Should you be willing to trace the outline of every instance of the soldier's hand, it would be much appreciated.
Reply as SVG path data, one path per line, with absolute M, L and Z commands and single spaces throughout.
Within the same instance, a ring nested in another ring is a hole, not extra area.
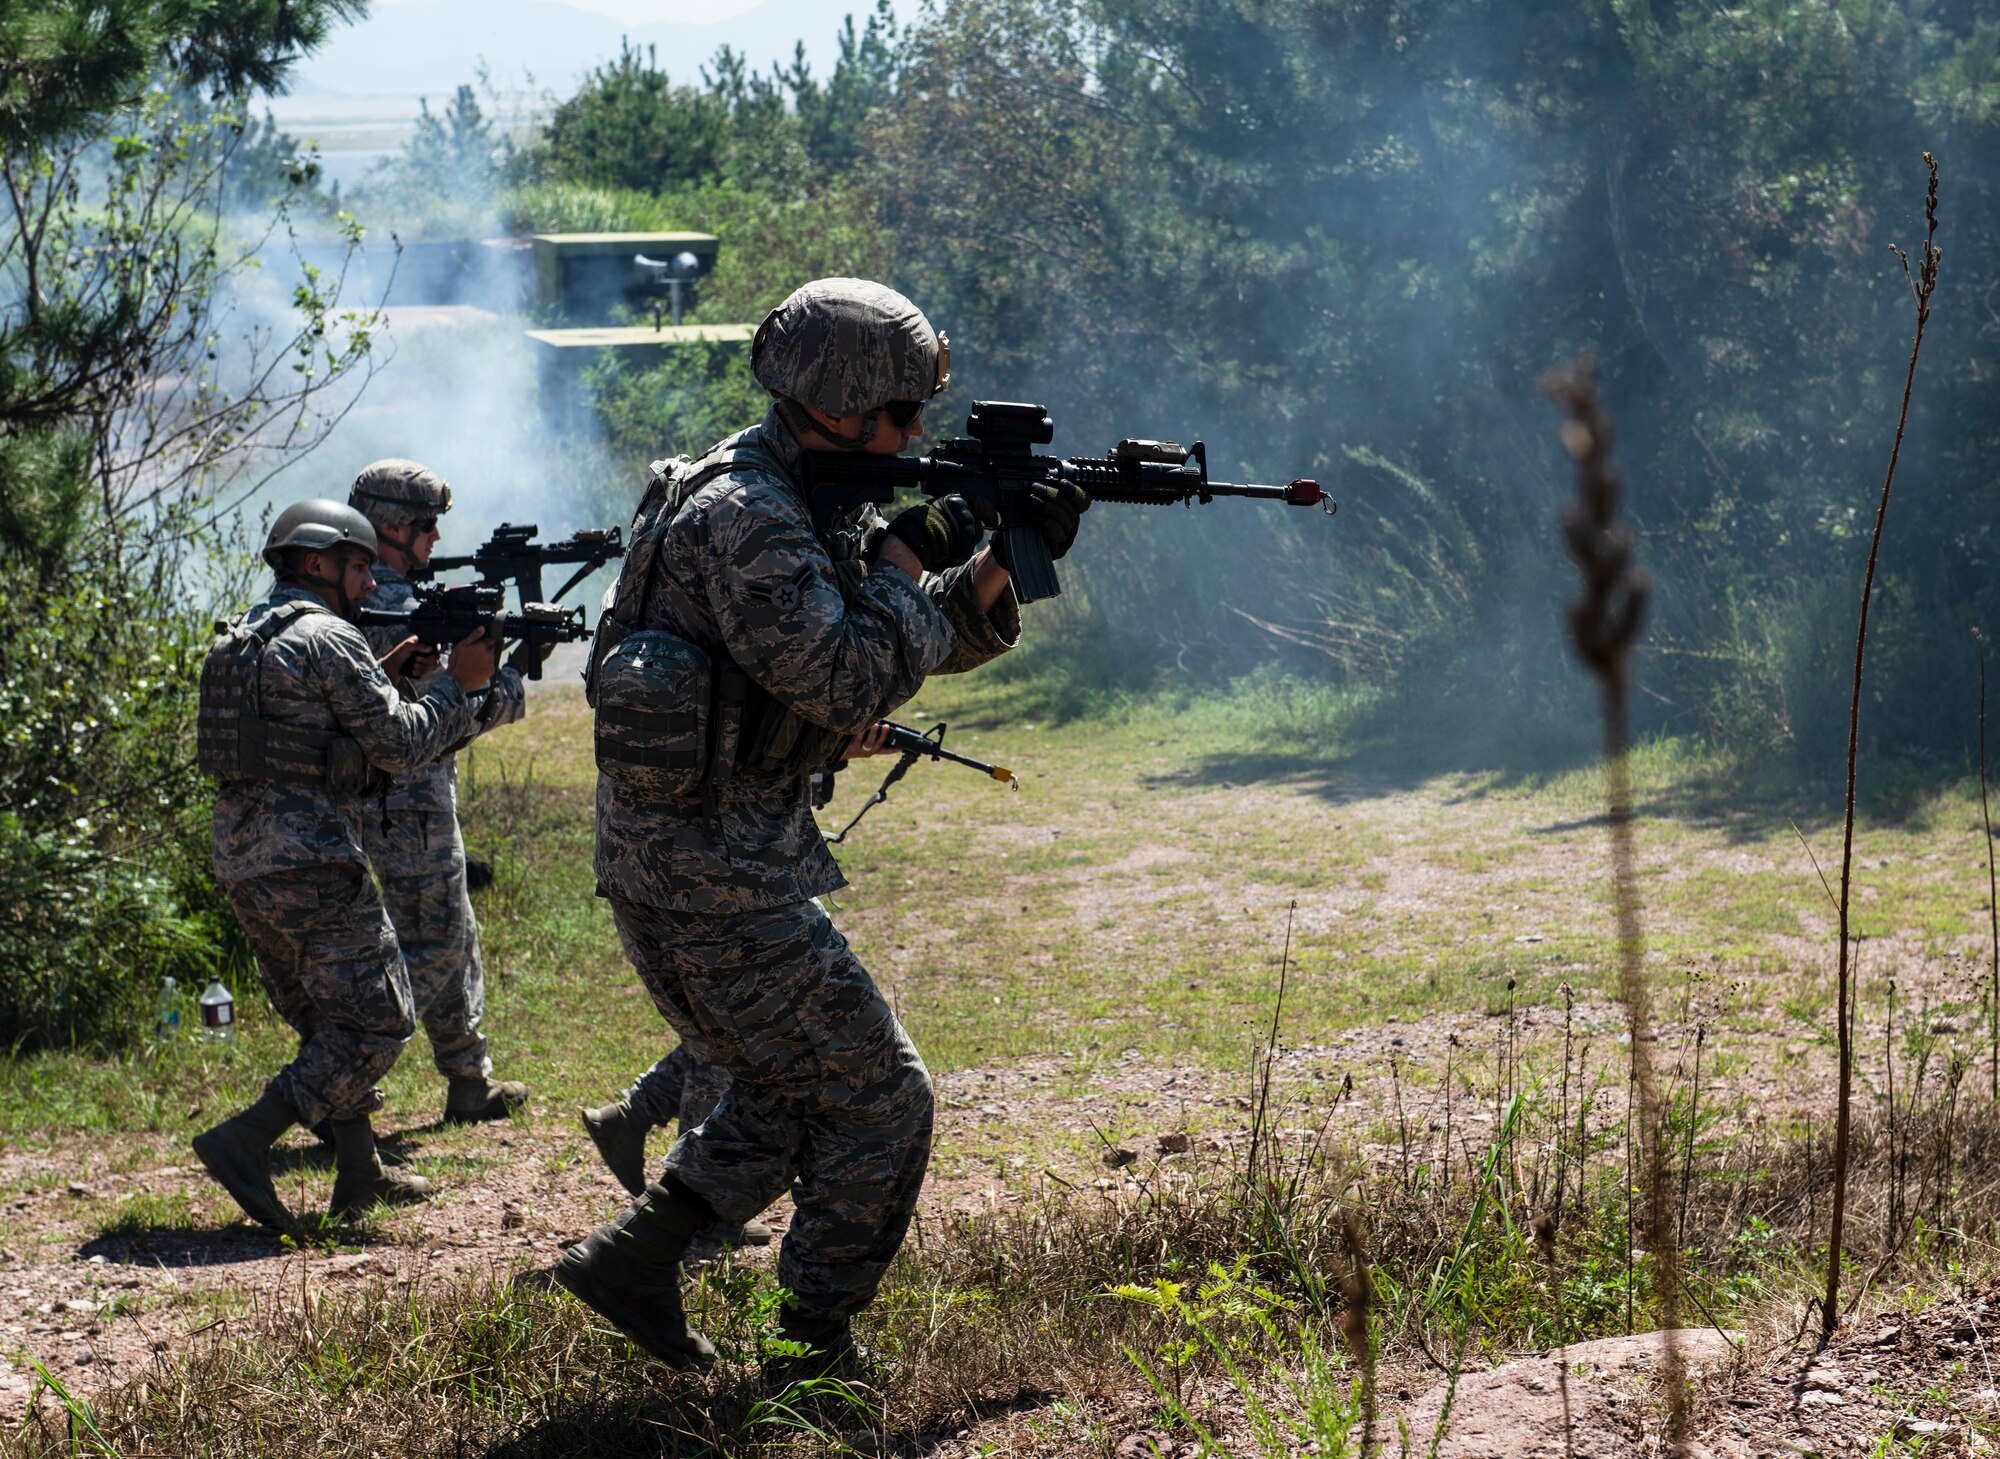
M 498 642 L 484 627 L 476 630 L 452 648 L 449 665 L 450 678 L 463 690 L 469 693 L 484 688 L 493 679 Z
M 440 653 L 432 646 L 421 644 L 411 653 L 404 672 L 412 680 L 421 679 L 433 673 L 440 667 L 442 660 Z
M 903 511 L 888 524 L 887 533 L 908 546 L 926 572 L 939 572 L 969 561 L 983 534 L 999 525 L 998 515 L 991 503 L 983 499 L 971 500 L 955 493 Z
M 411 635 L 378 656 L 378 662 L 386 674 L 392 679 L 404 676 L 415 653 L 421 646 L 418 639 Z
M 1036 529 L 1048 545 L 1052 559 L 1061 559 L 1073 544 L 1080 526 L 1080 517 L 1090 506 L 1091 500 L 1086 490 L 1072 481 L 1037 485 L 1025 491 L 1024 510 L 1026 524 Z M 995 559 L 1012 572 L 1003 534 L 995 538 L 993 548 Z
M 841 759 L 848 760 L 867 757 L 890 752 L 886 741 L 893 728 L 888 722 L 877 722 L 853 738 L 841 753 Z

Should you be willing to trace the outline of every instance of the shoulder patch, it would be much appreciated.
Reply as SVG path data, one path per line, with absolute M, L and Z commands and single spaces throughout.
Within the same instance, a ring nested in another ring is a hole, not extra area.
M 807 590 L 815 580 L 816 575 L 811 565 L 805 564 L 789 577 L 772 582 L 752 582 L 745 585 L 745 594 L 755 600 L 768 603 L 777 610 L 788 612 L 798 606 Z

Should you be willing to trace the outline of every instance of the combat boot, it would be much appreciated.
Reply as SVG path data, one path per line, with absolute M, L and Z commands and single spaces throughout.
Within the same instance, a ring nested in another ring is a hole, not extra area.
M 717 1259 L 728 1250 L 744 1247 L 767 1247 L 776 1239 L 774 1229 L 759 1220 L 752 1219 L 734 1228 L 718 1223 L 697 1233 L 683 1259 L 684 1269 L 692 1271 Z
M 526 1101 L 529 1091 L 524 1083 L 516 1081 L 496 1081 L 486 1077 L 450 1076 L 442 1121 L 448 1124 L 463 1124 L 502 1119 Z
M 780 1308 L 778 1335 L 787 1341 L 803 1344 L 808 1351 L 799 1355 L 766 1358 L 761 1366 L 761 1376 L 772 1390 L 817 1380 L 832 1379 L 851 1384 L 870 1380 L 875 1366 L 854 1340 L 849 1320 L 844 1317 L 813 1317 L 788 1304 Z
M 582 1122 L 606 1166 L 622 1186 L 635 1197 L 642 1195 L 646 1187 L 645 1162 L 645 1141 L 655 1124 L 633 1107 L 628 1099 L 622 1097 L 616 1103 L 596 1108 L 586 1108 L 581 1113 Z
M 270 1148 L 299 1118 L 292 1106 L 269 1085 L 255 1104 L 194 1138 L 192 1147 L 205 1168 L 254 1221 L 282 1232 L 295 1229 L 295 1220 L 277 1196 L 270 1169 Z
M 688 1325 L 680 1291 L 681 1260 L 695 1232 L 716 1222 L 715 1214 L 705 1201 L 682 1189 L 654 1184 L 621 1216 L 567 1249 L 552 1274 L 556 1281 L 649 1353 L 674 1368 L 705 1368 L 715 1361 L 715 1348 Z
M 333 1147 L 335 1143 L 332 1120 L 330 1115 L 309 1126 L 309 1131 L 318 1143 L 324 1146 Z M 368 1112 L 372 1113 L 381 1109 L 386 1102 L 384 1093 L 379 1086 L 371 1090 L 371 1102 L 368 1107 Z M 305 1041 L 301 1039 L 300 1052 L 303 1057 L 305 1050 Z M 401 1163 L 392 1159 L 389 1163 Z
M 385 1169 L 379 1154 L 369 1116 L 365 1113 L 354 1118 L 333 1121 L 336 1153 L 336 1176 L 328 1213 L 334 1219 L 356 1219 L 377 1204 L 400 1205 L 417 1203 L 428 1198 L 433 1190 L 432 1182 L 423 1177 Z

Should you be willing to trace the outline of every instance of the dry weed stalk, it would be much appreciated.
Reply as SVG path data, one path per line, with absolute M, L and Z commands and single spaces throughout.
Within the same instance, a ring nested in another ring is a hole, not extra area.
M 1676 1454 L 1685 1450 L 1688 1421 L 1683 1365 L 1674 1334 L 1679 1326 L 1678 1248 L 1667 1227 L 1661 1106 L 1648 1048 L 1653 1033 L 1634 871 L 1628 720 L 1632 652 L 1651 589 L 1650 579 L 1632 563 L 1633 532 L 1618 520 L 1621 479 L 1610 461 L 1614 425 L 1599 401 L 1593 366 L 1581 360 L 1571 371 L 1550 376 L 1544 387 L 1565 413 L 1560 439 L 1576 464 L 1577 495 L 1561 514 L 1565 542 L 1583 577 L 1583 591 L 1567 613 L 1573 648 L 1599 685 L 1605 728 L 1604 754 L 1614 902 L 1620 950 L 1621 990 L 1630 1029 L 1630 1085 L 1636 1107 L 1628 1129 L 1628 1150 L 1634 1140 L 1644 1201 L 1643 1239 L 1656 1267 L 1663 1336 L 1661 1371 L 1668 1402 L 1669 1438 Z
M 1912 274 L 1908 254 L 1891 244 L 1902 266 L 1915 303 L 1916 321 L 1897 426 L 1880 497 L 1862 589 L 1853 668 L 1846 764 L 1842 862 L 1838 896 L 1838 973 L 1837 977 L 1838 1087 L 1833 1159 L 1833 1183 L 1826 1294 L 1822 1311 L 1821 1343 L 1830 1342 L 1837 1328 L 1851 1123 L 1852 1066 L 1850 920 L 1858 727 L 1869 616 L 1883 530 L 1909 413 L 1914 377 L 1937 280 L 1941 251 L 1933 244 L 1937 227 L 1938 170 L 1933 155 L 1923 154 L 1929 174 L 1925 208 L 1926 232 L 1916 273 Z
M 1343 1309 L 1339 1319 L 1341 1333 L 1351 1356 L 1362 1374 L 1363 1434 L 1361 1459 L 1375 1454 L 1377 1348 L 1370 1318 L 1377 1303 L 1365 1233 L 1359 1219 L 1350 1211 L 1343 1218 L 1342 1241 L 1348 1269 L 1341 1283 Z
M 1978 645 L 1979 693 L 1978 734 L 1982 814 L 1989 871 L 1989 917 L 1991 937 L 1991 957 L 1988 999 L 1989 1042 L 1991 1046 L 1990 1101 L 2000 1103 L 2000 876 L 1996 875 L 1995 852 L 1988 786 L 1986 714 L 1985 638 L 1975 626 L 1971 631 Z

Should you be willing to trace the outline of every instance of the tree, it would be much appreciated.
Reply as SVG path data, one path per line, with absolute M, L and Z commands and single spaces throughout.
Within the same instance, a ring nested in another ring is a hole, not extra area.
M 619 57 L 594 69 L 577 92 L 556 108 L 543 135 L 534 168 L 547 180 L 607 185 L 651 192 L 720 178 L 726 138 L 727 106 L 710 90 L 675 84 L 657 64 L 656 48 L 640 49 L 623 41 Z
M 1323 0 L 969 0 L 929 15 L 904 37 L 894 104 L 879 110 L 872 160 L 909 289 L 951 330 L 966 375 L 987 391 L 1047 400 L 1086 432 L 1204 433 L 1214 457 L 1256 472 L 1335 475 L 1344 505 L 1338 527 L 1311 540 L 1257 526 L 1099 523 L 1078 570 L 1087 641 L 1125 634 L 1120 663 L 1224 674 L 1257 640 L 1302 668 L 1301 644 L 1325 649 L 1323 669 L 1422 686 L 1431 719 L 1559 721 L 1572 684 L 1556 649 L 1551 491 L 1561 476 L 1533 388 L 1546 367 L 1588 348 L 1599 356 L 1648 553 L 1666 582 L 1645 674 L 1651 721 L 1830 758 L 1844 723 L 1837 676 L 1820 673 L 1824 600 L 1857 572 L 1855 523 L 1898 362 L 1898 273 L 1881 264 L 1920 152 L 1963 159 L 1967 209 L 1946 245 L 1968 299 L 2000 286 L 1994 187 L 2000 168 L 2000 32 L 1973 4 L 1792 7 L 1773 0 L 1718 10 L 1523 1 L 1323 4 Z M 1910 435 L 1933 503 L 1883 606 L 1907 653 L 1882 655 L 1885 741 L 1949 750 L 1963 732 L 1929 711 L 1927 688 L 1970 622 L 1997 608 L 1989 509 L 1996 337 L 1967 317 L 1938 334 L 1939 371 Z
M 357 191 L 356 205 L 374 217 L 390 217 L 400 238 L 414 233 L 448 237 L 492 229 L 504 182 L 515 164 L 512 140 L 497 131 L 481 106 L 474 85 L 460 84 L 448 106 L 434 113 L 426 98 L 420 98 L 420 113 L 413 133 L 400 156 L 378 164 Z M 482 88 L 489 81 L 482 67 L 479 78 Z
M 341 0 L 290 5 L 75 4 L 39 0 L 0 19 L 8 60 L 0 63 L 0 202 L 8 213 L 0 239 L 0 570 L 16 588 L 0 604 L 0 918 L 0 1040 L 114 1037 L 136 984 L 215 956 L 200 845 L 205 789 L 191 773 L 192 690 L 204 620 L 185 595 L 216 526 L 219 493 L 241 478 L 255 486 L 312 443 L 338 404 L 326 387 L 368 365 L 372 317 L 339 310 L 337 279 L 301 262 L 288 296 L 273 310 L 250 288 L 264 244 L 290 241 L 288 203 L 246 239 L 222 216 L 223 180 L 250 87 L 276 85 L 290 59 L 359 7 Z

